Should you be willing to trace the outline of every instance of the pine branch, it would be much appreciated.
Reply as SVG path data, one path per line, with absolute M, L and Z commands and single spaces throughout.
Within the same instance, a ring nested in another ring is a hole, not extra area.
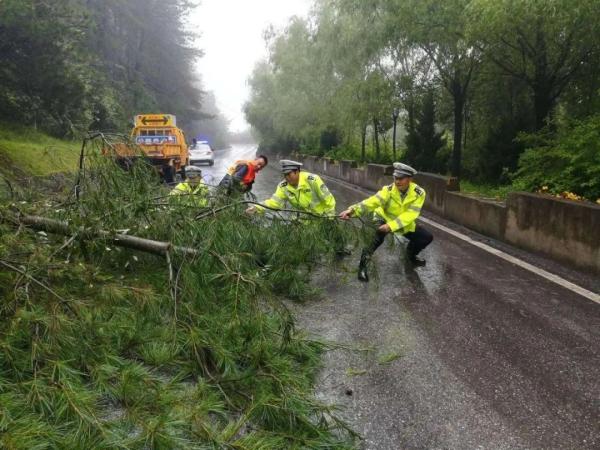
M 24 271 L 3 260 L 0 260 L 0 264 L 9 269 L 23 276 L 42 288 L 51 294 L 59 300 L 64 306 L 68 308 L 71 313 L 75 314 L 75 311 L 71 307 L 68 300 L 67 300 L 61 296 L 48 286 L 35 278 Z

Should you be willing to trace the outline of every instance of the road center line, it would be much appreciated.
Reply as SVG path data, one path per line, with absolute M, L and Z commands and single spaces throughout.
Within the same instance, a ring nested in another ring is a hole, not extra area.
M 455 237 L 524 269 L 590 300 L 600 305 L 600 295 L 588 290 L 569 281 L 563 278 L 508 254 L 493 247 L 473 239 L 471 237 L 440 224 L 430 219 L 420 216 L 419 220 Z M 368 190 L 334 178 L 325 176 L 328 181 L 332 181 L 345 187 L 367 193 L 367 195 L 372 195 Z

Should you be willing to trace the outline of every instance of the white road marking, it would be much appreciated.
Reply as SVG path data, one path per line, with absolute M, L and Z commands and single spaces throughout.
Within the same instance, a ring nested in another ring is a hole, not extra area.
M 424 222 L 449 234 L 509 262 L 533 273 L 592 301 L 600 305 L 600 295 L 586 289 L 566 280 L 559 276 L 537 267 L 486 244 L 475 240 L 464 234 L 451 229 L 430 219 L 420 216 L 419 220 Z M 330 177 L 321 175 L 325 179 L 349 188 L 372 195 L 372 192 L 362 187 L 353 185 L 347 182 Z
M 481 242 L 475 240 L 467 236 L 422 216 L 418 219 L 455 237 L 473 245 L 496 256 L 520 267 L 576 293 L 600 305 L 600 295 L 590 291 L 570 282 L 559 276 L 537 267 Z

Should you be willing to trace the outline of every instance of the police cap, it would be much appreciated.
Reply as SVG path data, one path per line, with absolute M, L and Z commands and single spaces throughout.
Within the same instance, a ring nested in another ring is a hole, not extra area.
M 280 163 L 281 167 L 281 171 L 285 174 L 286 174 L 293 171 L 298 170 L 303 166 L 303 164 L 299 162 L 291 160 L 281 160 Z
M 397 162 L 393 164 L 394 170 L 393 175 L 395 178 L 410 177 L 411 177 L 417 174 L 416 170 L 410 166 L 399 162 Z
M 201 168 L 193 165 L 189 165 L 185 167 L 185 172 L 188 176 L 189 175 L 201 176 L 202 172 Z

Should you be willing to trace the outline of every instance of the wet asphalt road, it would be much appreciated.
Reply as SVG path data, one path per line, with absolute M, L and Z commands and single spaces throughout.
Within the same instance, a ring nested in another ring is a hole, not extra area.
M 316 336 L 345 345 L 355 350 L 341 349 L 327 352 L 317 386 L 318 397 L 342 407 L 341 415 L 364 437 L 363 449 L 600 449 L 600 305 L 431 227 L 435 240 L 423 254 L 427 261 L 427 267 L 409 269 L 401 261 L 403 247 L 389 241 L 375 253 L 379 280 L 364 285 L 356 279 L 357 250 L 340 267 L 316 273 L 313 281 L 325 291 L 322 299 L 294 306 L 300 326 Z M 261 199 L 271 196 L 280 177 L 272 167 L 258 175 L 254 193 Z M 364 194 L 332 182 L 327 183 L 337 200 L 338 210 L 363 198 Z M 254 149 L 235 147 L 217 156 L 229 162 L 244 154 L 251 155 Z M 221 176 L 227 165 L 216 162 L 215 168 Z M 541 265 L 550 264 L 532 255 L 529 262 L 539 260 Z

